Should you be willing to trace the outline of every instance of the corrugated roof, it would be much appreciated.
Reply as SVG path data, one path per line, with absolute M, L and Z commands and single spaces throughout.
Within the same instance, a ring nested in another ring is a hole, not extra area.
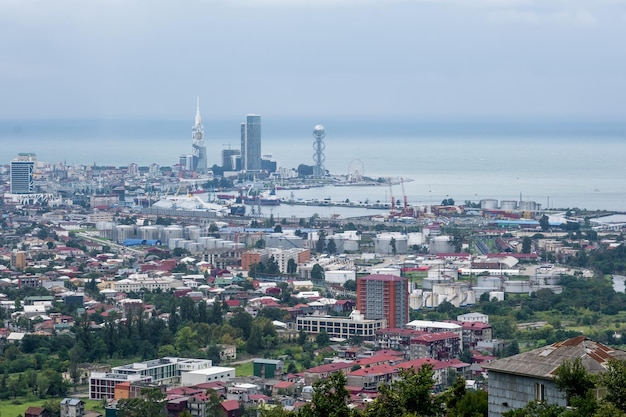
M 495 361 L 484 367 L 490 371 L 530 376 L 549 379 L 554 377 L 556 369 L 566 360 L 571 361 L 580 358 L 585 369 L 592 373 L 599 373 L 605 371 L 608 360 L 612 358 L 622 360 L 626 360 L 626 352 L 612 348 L 582 336 L 578 336 L 521 354 Z

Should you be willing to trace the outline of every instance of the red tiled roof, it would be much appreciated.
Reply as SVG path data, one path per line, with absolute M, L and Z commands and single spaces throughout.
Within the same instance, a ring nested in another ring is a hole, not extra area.
M 348 368 L 350 368 L 355 364 L 347 362 L 335 362 L 328 364 L 322 365 L 308 369 L 304 372 L 311 373 L 325 373 L 337 371 Z
M 239 408 L 239 402 L 236 400 L 226 400 L 221 403 L 222 408 L 226 411 L 231 411 L 238 410 Z

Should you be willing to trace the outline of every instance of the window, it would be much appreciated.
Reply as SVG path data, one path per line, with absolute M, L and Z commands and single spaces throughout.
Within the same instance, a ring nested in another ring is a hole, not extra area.
M 545 401 L 545 385 L 541 383 L 536 383 L 536 387 L 535 398 L 537 401 L 541 401 L 541 402 Z

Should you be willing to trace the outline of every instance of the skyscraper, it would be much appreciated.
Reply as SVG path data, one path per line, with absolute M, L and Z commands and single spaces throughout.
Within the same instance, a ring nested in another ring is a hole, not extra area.
M 20 153 L 16 159 L 11 161 L 10 180 L 10 188 L 12 194 L 27 194 L 34 193 L 34 173 L 36 156 L 32 153 Z
M 246 116 L 246 122 L 241 124 L 241 152 L 242 170 L 247 171 L 261 171 L 261 116 L 259 115 L 250 114 Z
M 409 320 L 408 286 L 407 279 L 393 275 L 370 275 L 357 279 L 357 308 L 364 315 L 366 319 L 386 319 L 388 327 L 395 328 L 403 328 Z
M 192 129 L 192 171 L 201 174 L 207 174 L 207 162 L 206 147 L 203 140 L 204 130 L 201 121 L 199 106 L 199 97 L 197 100 L 197 110 L 195 118 L 195 123 Z

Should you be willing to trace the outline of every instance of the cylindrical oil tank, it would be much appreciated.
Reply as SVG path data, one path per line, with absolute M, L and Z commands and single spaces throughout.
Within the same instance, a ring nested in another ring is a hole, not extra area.
M 500 206 L 501 210 L 505 210 L 510 211 L 517 210 L 517 201 L 513 200 L 503 200 L 502 202 L 501 200 Z
M 480 287 L 497 288 L 501 288 L 502 284 L 501 278 L 497 277 L 487 276 L 478 276 L 477 279 L 477 286 Z
M 183 234 L 183 229 L 181 226 L 175 225 L 172 225 L 165 227 L 162 232 L 162 241 L 167 242 L 171 239 L 181 239 L 184 237 Z
M 204 247 L 200 243 L 192 241 L 186 241 L 186 244 L 185 249 L 186 249 L 192 253 L 199 253 L 204 251 Z
M 180 242 L 184 242 L 184 239 L 180 238 L 172 238 L 168 240 L 167 239 L 168 245 L 168 246 L 170 249 L 174 249 L 178 247 L 182 247 Z
M 119 225 L 115 227 L 115 239 L 118 243 L 123 241 L 127 239 L 131 239 L 135 237 L 135 227 L 131 225 Z
M 435 236 L 430 239 L 430 253 L 433 254 L 446 253 L 450 253 L 454 252 L 454 246 L 449 236 Z
M 497 209 L 498 205 L 498 200 L 494 199 L 484 199 L 480 200 L 480 205 L 481 209 Z
M 209 249 L 210 247 L 210 242 L 215 240 L 215 238 L 206 236 L 200 236 L 198 239 L 198 243 L 199 243 L 204 247 L 202 248 Z
M 534 201 L 520 201 L 519 204 L 519 210 L 524 211 L 533 211 L 537 210 L 537 203 Z
M 530 293 L 531 289 L 531 285 L 530 285 L 529 281 L 503 281 L 503 288 L 505 293 L 515 293 L 519 294 Z
M 97 221 L 95 225 L 96 229 L 100 231 L 105 230 L 112 230 L 115 228 L 115 224 L 114 222 L 104 221 Z
M 434 285 L 436 284 L 449 283 L 453 282 L 453 280 L 449 278 L 427 278 L 429 277 L 422 279 L 422 289 L 427 290 L 432 290 Z
M 189 240 L 197 241 L 201 234 L 201 229 L 199 226 L 193 225 L 189 225 L 191 226 L 185 226 L 184 231 L 184 237 Z
M 146 240 L 156 240 L 160 239 L 160 228 L 156 226 L 143 226 L 138 229 L 138 232 L 139 238 Z
M 490 292 L 489 293 L 489 299 L 492 300 L 495 298 L 498 301 L 504 301 L 504 292 L 500 291 L 492 291 Z

